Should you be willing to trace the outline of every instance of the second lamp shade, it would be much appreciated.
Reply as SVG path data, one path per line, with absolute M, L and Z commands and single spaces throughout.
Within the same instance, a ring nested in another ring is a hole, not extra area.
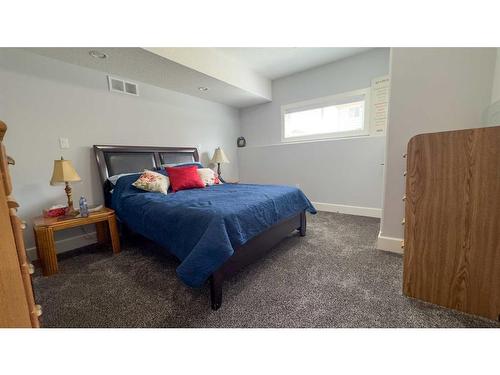
M 228 159 L 223 150 L 219 147 L 215 150 L 213 157 L 211 161 L 216 164 L 223 163 L 230 163 L 229 159 Z

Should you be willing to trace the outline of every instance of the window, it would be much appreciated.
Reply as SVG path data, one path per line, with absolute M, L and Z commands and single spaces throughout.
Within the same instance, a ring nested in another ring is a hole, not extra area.
M 342 94 L 330 97 L 317 99 L 309 101 L 282 106 L 282 142 L 290 142 L 304 140 L 310 140 L 365 135 L 369 135 L 369 128 L 368 124 L 369 120 L 368 111 L 369 105 L 368 101 L 369 91 L 365 89 Z

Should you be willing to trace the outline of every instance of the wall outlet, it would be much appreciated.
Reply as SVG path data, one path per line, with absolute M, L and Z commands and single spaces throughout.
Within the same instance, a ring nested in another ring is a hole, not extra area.
M 60 149 L 69 149 L 70 147 L 69 143 L 69 139 L 67 138 L 59 138 L 59 141 Z

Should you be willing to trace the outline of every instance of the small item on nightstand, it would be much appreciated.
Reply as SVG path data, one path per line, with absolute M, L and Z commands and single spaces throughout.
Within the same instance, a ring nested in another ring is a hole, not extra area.
M 94 212 L 101 211 L 104 207 L 101 203 L 100 205 L 89 207 L 88 210 L 89 213 Z
M 87 217 L 89 216 L 89 212 L 87 203 L 86 199 L 82 196 L 79 201 L 80 212 L 80 216 L 83 217 Z
M 55 217 L 64 216 L 66 213 L 67 206 L 65 205 L 56 205 L 44 210 L 42 212 L 44 217 Z

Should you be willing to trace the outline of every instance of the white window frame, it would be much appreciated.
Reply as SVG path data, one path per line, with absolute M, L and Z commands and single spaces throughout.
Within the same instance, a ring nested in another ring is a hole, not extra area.
M 281 106 L 281 143 L 292 143 L 296 142 L 320 140 L 333 139 L 351 137 L 366 136 L 370 135 L 370 88 L 366 88 L 364 89 L 356 90 L 334 95 L 285 105 Z M 339 101 L 343 99 L 356 96 L 364 96 L 365 100 L 364 113 L 364 121 L 362 129 L 342 132 L 337 132 L 291 137 L 285 137 L 285 115 L 289 110 L 299 108 L 306 110 L 338 104 Z

